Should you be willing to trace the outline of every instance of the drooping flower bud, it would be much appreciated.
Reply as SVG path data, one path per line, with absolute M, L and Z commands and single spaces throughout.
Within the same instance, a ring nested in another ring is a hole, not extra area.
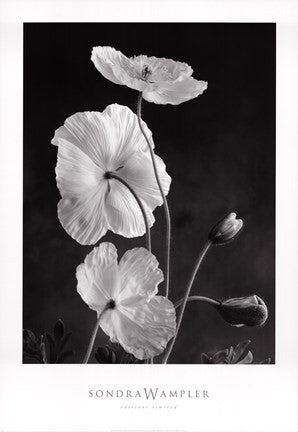
M 213 244 L 217 244 L 222 245 L 232 241 L 239 232 L 243 226 L 243 221 L 240 219 L 236 219 L 236 213 L 231 213 L 225 217 L 216 224 L 211 230 L 209 234 L 209 239 Z
M 229 324 L 237 326 L 259 326 L 265 323 L 268 317 L 268 311 L 267 307 L 265 303 L 261 298 L 256 295 L 252 295 L 244 297 L 236 298 L 232 298 L 221 302 L 219 306 L 218 305 L 218 310 L 221 315 Z

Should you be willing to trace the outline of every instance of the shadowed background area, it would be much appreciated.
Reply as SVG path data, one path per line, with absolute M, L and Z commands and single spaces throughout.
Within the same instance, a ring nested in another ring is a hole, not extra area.
M 94 247 L 80 245 L 65 232 L 57 218 L 57 204 L 60 198 L 55 179 L 57 148 L 50 143 L 56 129 L 63 124 L 67 117 L 79 111 L 101 111 L 112 102 L 126 105 L 136 112 L 137 92 L 106 80 L 95 68 L 90 59 L 92 46 L 111 46 L 130 56 L 141 54 L 170 58 L 188 63 L 194 70 L 194 78 L 208 81 L 208 89 L 200 97 L 176 106 L 143 103 L 143 117 L 152 131 L 157 154 L 162 157 L 173 180 L 168 198 L 172 219 L 172 257 L 170 299 L 175 301 L 181 298 L 194 263 L 212 225 L 229 211 L 235 211 L 246 223 L 241 235 L 229 245 L 211 248 L 194 284 L 192 293 L 220 299 L 255 294 L 263 298 L 269 309 L 269 320 L 261 328 L 231 327 L 208 305 L 191 302 L 188 307 L 169 363 L 200 363 L 201 352 L 211 353 L 250 338 L 255 363 L 271 356 L 274 363 L 275 353 L 275 24 L 212 24 L 126 23 L 68 24 L 24 24 L 24 244 L 23 325 L 38 335 L 51 330 L 59 317 L 63 320 L 67 329 L 73 332 L 70 348 L 76 350 L 72 362 L 82 362 L 97 315 L 83 302 L 76 290 L 76 268 Z M 163 208 L 155 209 L 156 222 L 152 229 L 152 249 L 164 270 L 164 254 L 165 222 Z M 127 249 L 145 245 L 145 238 L 127 239 L 109 232 L 101 241 L 111 241 L 116 245 L 120 258 Z M 107 342 L 107 336 L 100 330 L 94 347 Z M 164 287 L 160 284 L 160 293 L 164 294 Z

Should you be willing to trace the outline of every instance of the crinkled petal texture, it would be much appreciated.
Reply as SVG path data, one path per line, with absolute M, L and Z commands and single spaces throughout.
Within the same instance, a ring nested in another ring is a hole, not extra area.
M 103 316 L 101 322 L 101 327 L 110 337 L 112 342 L 118 342 L 125 350 L 141 360 L 148 359 L 158 355 L 162 353 L 166 347 L 168 342 L 175 335 L 176 325 L 175 310 L 172 303 L 164 297 L 160 296 L 156 296 L 148 302 L 135 303 L 135 307 L 121 307 L 107 311 Z
M 96 68 L 104 77 L 117 84 L 124 85 L 136 90 L 142 92 L 145 100 L 159 104 L 169 104 L 176 105 L 196 97 L 202 93 L 207 87 L 207 81 L 199 81 L 191 77 L 193 71 L 191 67 L 185 63 L 164 58 L 149 57 L 141 55 L 130 58 L 127 57 L 120 52 L 111 47 L 103 47 L 99 46 L 93 48 L 91 58 Z
M 152 91 L 149 87 L 148 91 L 147 88 L 143 93 L 143 98 L 149 102 L 153 102 L 157 104 L 168 104 L 177 105 L 181 103 L 192 99 L 202 94 L 207 88 L 207 82 L 203 81 L 199 81 L 191 77 L 187 78 L 187 79 L 169 84 L 170 83 L 163 83 L 156 87 L 157 88 Z
M 145 81 L 141 79 L 141 75 L 135 67 L 132 61 L 120 52 L 111 47 L 102 47 L 98 46 L 93 48 L 91 58 L 96 68 L 104 77 L 117 84 L 124 85 L 139 91 L 143 91 L 147 85 Z
M 77 113 L 67 119 L 62 127 L 56 130 L 52 143 L 58 146 L 58 156 L 56 170 L 57 184 L 62 198 L 58 205 L 58 217 L 65 230 L 76 240 L 82 244 L 95 244 L 109 230 L 127 237 L 134 237 L 144 235 L 145 231 L 145 225 L 141 211 L 134 197 L 128 189 L 116 179 L 105 179 L 105 172 L 114 172 L 133 188 L 141 200 L 145 210 L 150 228 L 154 222 L 153 210 L 162 203 L 156 182 L 146 141 L 139 127 L 137 116 L 127 107 L 114 104 L 109 106 L 102 112 L 89 112 Z M 170 176 L 166 173 L 165 164 L 156 156 L 164 194 L 168 193 L 171 180 Z M 154 147 L 151 132 L 143 121 L 145 132 Z
M 77 267 L 76 275 L 78 283 L 77 288 L 78 292 L 91 309 L 95 310 L 99 314 L 103 311 L 109 301 L 115 296 L 115 292 L 119 290 L 118 286 L 120 282 L 118 271 L 117 252 L 115 247 L 112 243 L 104 242 L 99 247 L 95 247 L 86 257 L 83 263 Z
M 115 247 L 109 243 L 104 243 L 95 248 L 86 258 L 84 263 L 77 268 L 78 292 L 91 309 L 96 310 L 99 316 L 102 312 L 99 324 L 112 341 L 120 343 L 125 350 L 141 360 L 153 357 L 161 353 L 165 348 L 169 340 L 174 336 L 176 329 L 176 319 L 174 306 L 169 300 L 161 296 L 156 296 L 158 284 L 163 280 L 163 275 L 154 256 L 147 250 L 143 248 L 137 248 L 127 251 L 117 266 L 117 253 Z M 111 300 L 115 301 L 115 307 L 104 310 Z
M 118 79 L 117 75 L 121 74 L 121 71 L 126 67 L 128 59 L 120 52 L 111 47 L 102 47 L 98 46 L 100 47 L 93 48 L 91 58 L 94 64 L 97 69 L 104 77 L 113 82 L 117 84 L 122 84 L 121 75 Z

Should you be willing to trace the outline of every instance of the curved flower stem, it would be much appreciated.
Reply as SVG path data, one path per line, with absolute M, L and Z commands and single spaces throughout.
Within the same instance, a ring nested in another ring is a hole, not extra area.
M 150 230 L 145 210 L 141 201 L 137 195 L 128 183 L 120 177 L 112 172 L 109 172 L 109 178 L 113 178 L 117 180 L 127 187 L 132 194 L 135 198 L 139 206 L 143 216 L 146 229 L 146 244 L 147 248 L 151 253 L 151 239 Z M 149 363 L 153 364 L 153 358 L 147 360 L 148 365 Z
M 156 165 L 155 156 L 150 142 L 143 128 L 141 118 L 142 93 L 143 92 L 139 92 L 138 102 L 137 107 L 137 113 L 139 126 L 141 131 L 144 136 L 147 143 L 149 149 L 154 171 L 155 176 L 160 192 L 163 201 L 166 219 L 167 232 L 166 233 L 166 264 L 165 281 L 166 291 L 165 295 L 168 299 L 169 291 L 169 285 L 170 263 L 170 254 L 171 232 L 171 222 L 169 209 L 165 195 L 163 191 Z
M 87 364 L 91 354 L 94 343 L 97 333 L 100 323 L 100 321 L 104 313 L 108 308 L 109 310 L 109 306 L 106 306 L 100 314 L 98 318 L 91 337 L 87 351 L 83 361 L 82 364 Z
M 113 178 L 117 180 L 127 187 L 128 189 L 132 194 L 136 200 L 142 213 L 144 220 L 146 231 L 146 245 L 147 249 L 151 252 L 151 239 L 150 230 L 145 210 L 143 205 L 140 199 L 135 192 L 131 186 L 124 180 L 116 174 L 113 172 L 109 172 L 108 174 L 108 178 Z
M 199 301 L 207 303 L 216 307 L 220 305 L 220 302 L 217 301 L 204 296 L 189 296 L 187 300 L 187 302 L 195 301 Z M 173 307 L 177 308 L 183 304 L 184 299 L 181 299 L 175 303 Z
M 166 352 L 164 357 L 162 363 L 167 363 L 169 357 L 173 348 L 174 344 L 176 340 L 181 323 L 183 316 L 186 304 L 188 300 L 191 289 L 197 273 L 203 259 L 212 243 L 209 239 L 202 249 L 197 260 L 196 264 L 194 268 L 187 286 L 185 294 L 182 302 L 179 316 L 177 322 L 176 332 L 175 335 L 171 341 L 169 347 Z

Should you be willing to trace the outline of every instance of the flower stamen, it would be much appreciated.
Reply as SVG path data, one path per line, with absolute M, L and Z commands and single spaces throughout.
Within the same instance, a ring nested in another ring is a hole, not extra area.
M 108 180 L 112 178 L 111 175 L 112 173 L 110 171 L 106 171 L 108 172 L 105 172 L 103 176 L 104 178 L 104 179 Z
M 142 74 L 142 79 L 146 81 L 148 81 L 149 76 L 153 73 L 152 72 L 148 65 L 146 65 L 143 67 Z
M 116 305 L 116 304 L 115 300 L 111 299 L 107 304 L 107 308 L 110 309 L 115 309 Z

